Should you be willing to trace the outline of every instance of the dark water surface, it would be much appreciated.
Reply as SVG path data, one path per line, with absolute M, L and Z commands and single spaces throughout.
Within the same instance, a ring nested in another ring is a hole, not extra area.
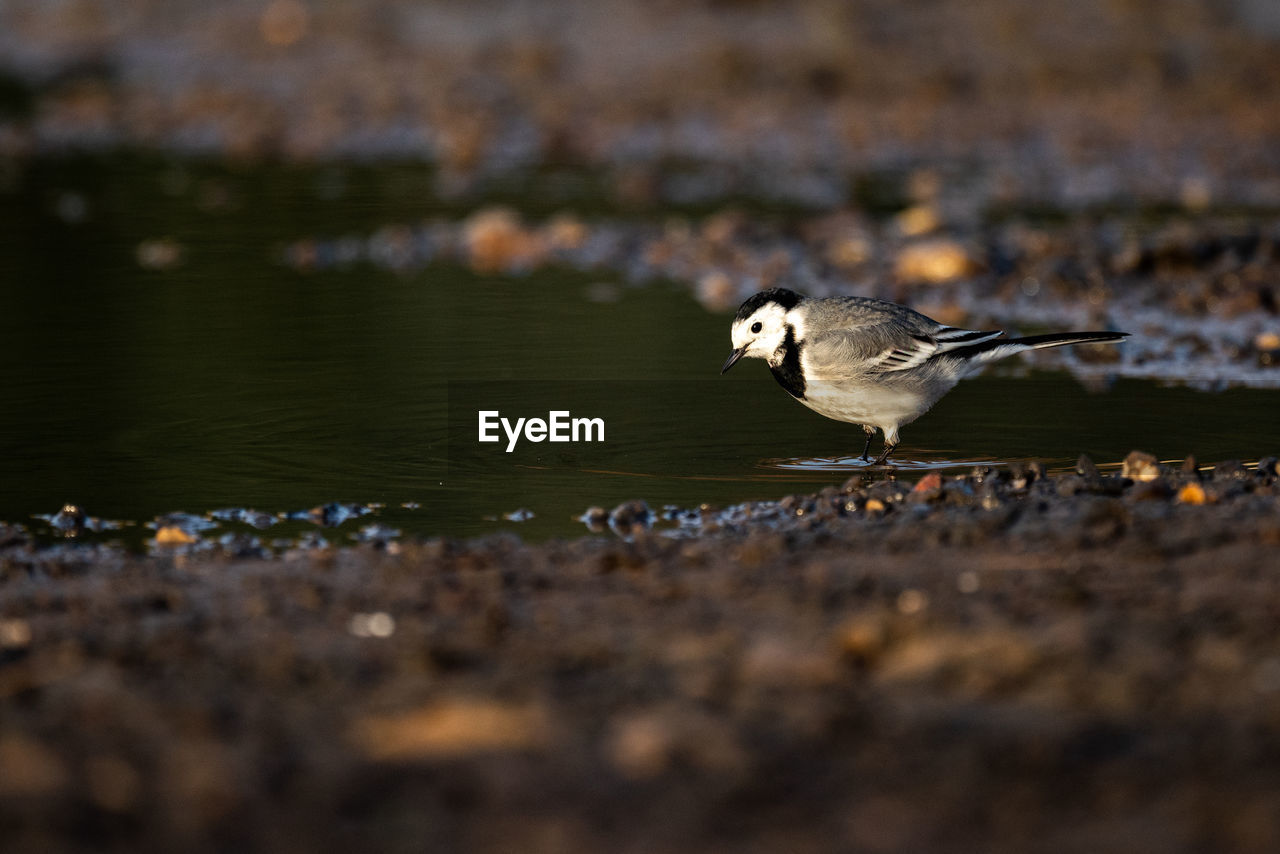
M 192 166 L 133 158 L 114 162 L 58 161 L 0 170 L 0 272 L 5 302 L 0 319 L 0 519 L 26 523 L 71 501 L 100 517 L 140 521 L 177 509 L 197 513 L 234 505 L 279 513 L 336 501 L 384 503 L 381 520 L 410 533 L 467 535 L 509 528 L 532 538 L 580 533 L 575 517 L 587 507 L 643 497 L 654 507 L 771 498 L 843 481 L 861 447 L 861 430 L 821 418 L 788 399 L 758 361 L 717 376 L 728 349 L 728 316 L 710 314 L 674 284 L 630 287 L 607 276 L 564 270 L 517 277 L 479 275 L 447 264 L 402 276 L 370 268 L 302 275 L 275 262 L 280 243 L 308 235 L 366 234 L 380 225 L 466 211 L 431 202 L 421 169 Z M 1061 468 L 1085 451 L 1102 464 L 1140 447 L 1164 458 L 1249 459 L 1275 452 L 1277 392 L 1240 389 L 1211 394 L 1129 380 L 1092 393 L 1068 375 L 988 375 L 965 382 L 904 434 L 900 463 L 916 468 L 1035 458 Z M 604 445 L 524 444 L 514 453 L 475 441 L 479 408 L 527 418 L 558 408 L 607 421 Z M 519 524 L 500 517 L 520 507 L 536 515 Z M 154 256 L 139 261 L 139 246 L 147 240 Z

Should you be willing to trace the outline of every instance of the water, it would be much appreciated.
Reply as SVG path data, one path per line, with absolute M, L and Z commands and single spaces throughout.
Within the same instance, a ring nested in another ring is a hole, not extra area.
M 369 267 L 302 276 L 275 261 L 279 245 L 309 234 L 367 233 L 381 224 L 457 212 L 429 199 L 424 171 L 403 167 L 297 169 L 176 164 L 133 158 L 108 162 L 54 161 L 0 174 L 0 270 L 5 305 L 0 317 L 0 519 L 26 523 L 71 501 L 100 517 L 142 522 L 169 511 L 203 512 L 229 506 L 288 512 L 336 500 L 383 504 L 379 520 L 408 533 L 470 535 L 509 529 L 533 539 L 582 533 L 581 511 L 639 497 L 653 505 L 726 504 L 822 488 L 860 469 L 861 430 L 818 417 L 787 398 L 757 360 L 717 376 L 728 349 L 728 317 L 710 314 L 673 283 L 634 287 L 598 274 L 553 269 L 523 277 L 485 276 L 444 264 L 402 276 Z M 1131 380 L 1090 392 L 1068 375 L 995 373 L 965 382 L 905 433 L 898 461 L 908 470 L 1037 459 L 1055 467 L 1070 466 L 1082 451 L 1105 464 L 1139 447 L 1166 458 L 1247 459 L 1275 451 L 1276 392 L 1240 389 L 1211 394 Z M 476 411 L 482 407 L 526 417 L 561 409 L 606 420 L 606 442 L 599 445 L 523 445 L 513 453 L 476 442 Z M 525 507 L 535 514 L 525 522 L 506 521 L 502 516 Z

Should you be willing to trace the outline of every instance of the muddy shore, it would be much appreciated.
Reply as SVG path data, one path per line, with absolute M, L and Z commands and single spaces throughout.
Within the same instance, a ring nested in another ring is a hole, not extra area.
M 1035 467 L 834 486 L 822 493 L 733 508 L 690 510 L 681 524 L 650 527 L 639 503 L 605 513 L 606 534 L 532 546 L 502 536 L 468 542 L 436 540 L 293 552 L 271 559 L 174 552 L 141 557 L 98 546 L 33 547 L 10 530 L 0 560 L 0 834 L 8 851 L 159 850 L 794 851 L 1273 851 L 1280 843 L 1280 574 L 1280 492 L 1274 461 L 1172 469 L 1134 454 L 1119 473 L 1099 473 L 1085 459 L 1077 473 L 1047 476 Z

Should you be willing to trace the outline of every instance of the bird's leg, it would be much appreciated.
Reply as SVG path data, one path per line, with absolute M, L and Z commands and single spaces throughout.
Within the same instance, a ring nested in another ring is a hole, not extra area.
M 887 459 L 897 446 L 897 443 L 891 444 L 886 441 L 885 445 L 882 452 L 872 465 L 880 465 L 885 464 Z
M 860 460 L 864 462 L 869 461 L 869 451 L 875 428 L 868 425 L 862 425 L 866 435 L 866 440 Z

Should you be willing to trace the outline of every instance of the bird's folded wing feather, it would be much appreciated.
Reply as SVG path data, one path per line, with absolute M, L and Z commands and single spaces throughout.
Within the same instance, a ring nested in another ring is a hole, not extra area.
M 1002 335 L 1002 331 L 974 331 L 942 326 L 932 333 L 909 329 L 898 323 L 889 322 L 852 330 L 830 330 L 806 343 L 809 373 L 816 379 L 830 379 L 907 370 L 920 366 L 931 358 L 955 349 L 994 339 Z

